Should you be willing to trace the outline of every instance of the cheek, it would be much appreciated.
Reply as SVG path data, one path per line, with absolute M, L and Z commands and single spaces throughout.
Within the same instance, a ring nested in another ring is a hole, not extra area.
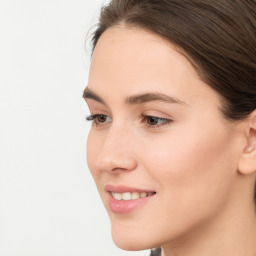
M 97 172 L 95 167 L 95 163 L 97 159 L 98 154 L 99 156 L 100 141 L 96 139 L 96 137 L 92 134 L 91 130 L 90 132 L 87 139 L 87 148 L 86 152 L 87 156 L 87 163 L 90 171 L 95 181 L 97 182 Z
M 155 147 L 148 146 L 146 152 L 144 149 L 144 163 L 145 169 L 149 172 L 153 179 L 157 181 L 160 190 L 165 197 L 165 200 L 171 200 L 184 210 L 183 207 L 193 209 L 193 207 L 198 206 L 203 202 L 209 204 L 214 201 L 222 200 L 223 195 L 227 194 L 232 182 L 236 169 L 233 157 L 233 153 L 230 149 L 231 137 L 227 135 L 225 131 L 219 131 L 218 133 L 214 130 L 207 130 L 207 132 L 194 132 L 190 129 L 190 133 L 181 131 L 172 136 L 165 137 L 151 142 Z
M 97 159 L 99 155 L 100 151 L 102 147 L 102 140 L 91 131 L 90 132 L 87 139 L 87 164 L 93 178 L 98 191 L 100 196 L 104 202 L 103 198 L 104 190 L 103 186 L 102 185 L 103 174 L 104 172 L 98 170 L 96 164 Z

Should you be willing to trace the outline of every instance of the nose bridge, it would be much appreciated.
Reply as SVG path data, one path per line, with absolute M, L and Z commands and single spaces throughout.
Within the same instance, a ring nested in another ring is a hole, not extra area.
M 136 160 L 133 152 L 133 148 L 131 144 L 131 138 L 132 136 L 129 130 L 126 126 L 119 123 L 120 124 L 113 124 L 109 129 L 105 137 L 104 144 L 103 142 L 101 150 L 99 153 L 97 160 L 97 164 L 99 169 L 103 171 L 107 171 L 110 172 L 120 170 L 124 170 L 128 171 L 136 168 Z

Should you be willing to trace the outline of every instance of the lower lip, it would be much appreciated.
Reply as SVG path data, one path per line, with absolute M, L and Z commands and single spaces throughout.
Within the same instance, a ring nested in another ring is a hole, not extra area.
M 111 194 L 110 196 L 110 208 L 112 212 L 117 213 L 123 214 L 132 212 L 134 210 L 142 206 L 150 200 L 154 195 L 149 196 L 132 200 L 116 200 Z

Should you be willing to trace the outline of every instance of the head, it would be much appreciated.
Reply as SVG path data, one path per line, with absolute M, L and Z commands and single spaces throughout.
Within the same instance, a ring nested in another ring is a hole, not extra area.
M 94 120 L 88 139 L 87 157 L 89 166 L 104 204 L 110 217 L 114 241 L 119 247 L 130 250 L 137 250 L 155 247 L 176 239 L 205 230 L 215 223 L 221 223 L 232 211 L 233 219 L 239 218 L 236 210 L 253 211 L 256 201 L 255 181 L 256 161 L 256 2 L 237 0 L 230 1 L 164 0 L 112 0 L 109 5 L 102 9 L 99 25 L 93 36 L 93 53 L 88 85 L 84 92 L 84 96 L 88 104 Z M 132 197 L 140 199 L 124 200 Z

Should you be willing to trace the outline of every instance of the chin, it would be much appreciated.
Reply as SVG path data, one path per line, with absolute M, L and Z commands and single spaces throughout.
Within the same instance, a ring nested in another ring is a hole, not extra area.
M 128 238 L 129 237 L 123 238 L 125 237 L 117 237 L 112 235 L 113 240 L 116 246 L 123 250 L 130 251 L 137 251 L 150 249 L 152 248 L 150 244 L 146 243 L 145 243 L 142 241 L 132 237 Z
M 112 238 L 116 246 L 123 250 L 132 251 L 148 250 L 149 249 L 161 246 L 154 239 L 156 238 L 154 232 L 149 232 L 145 229 L 144 231 L 140 229 L 136 229 L 136 228 L 132 230 L 128 228 L 121 227 L 117 227 L 112 225 L 111 232 L 112 230 Z

